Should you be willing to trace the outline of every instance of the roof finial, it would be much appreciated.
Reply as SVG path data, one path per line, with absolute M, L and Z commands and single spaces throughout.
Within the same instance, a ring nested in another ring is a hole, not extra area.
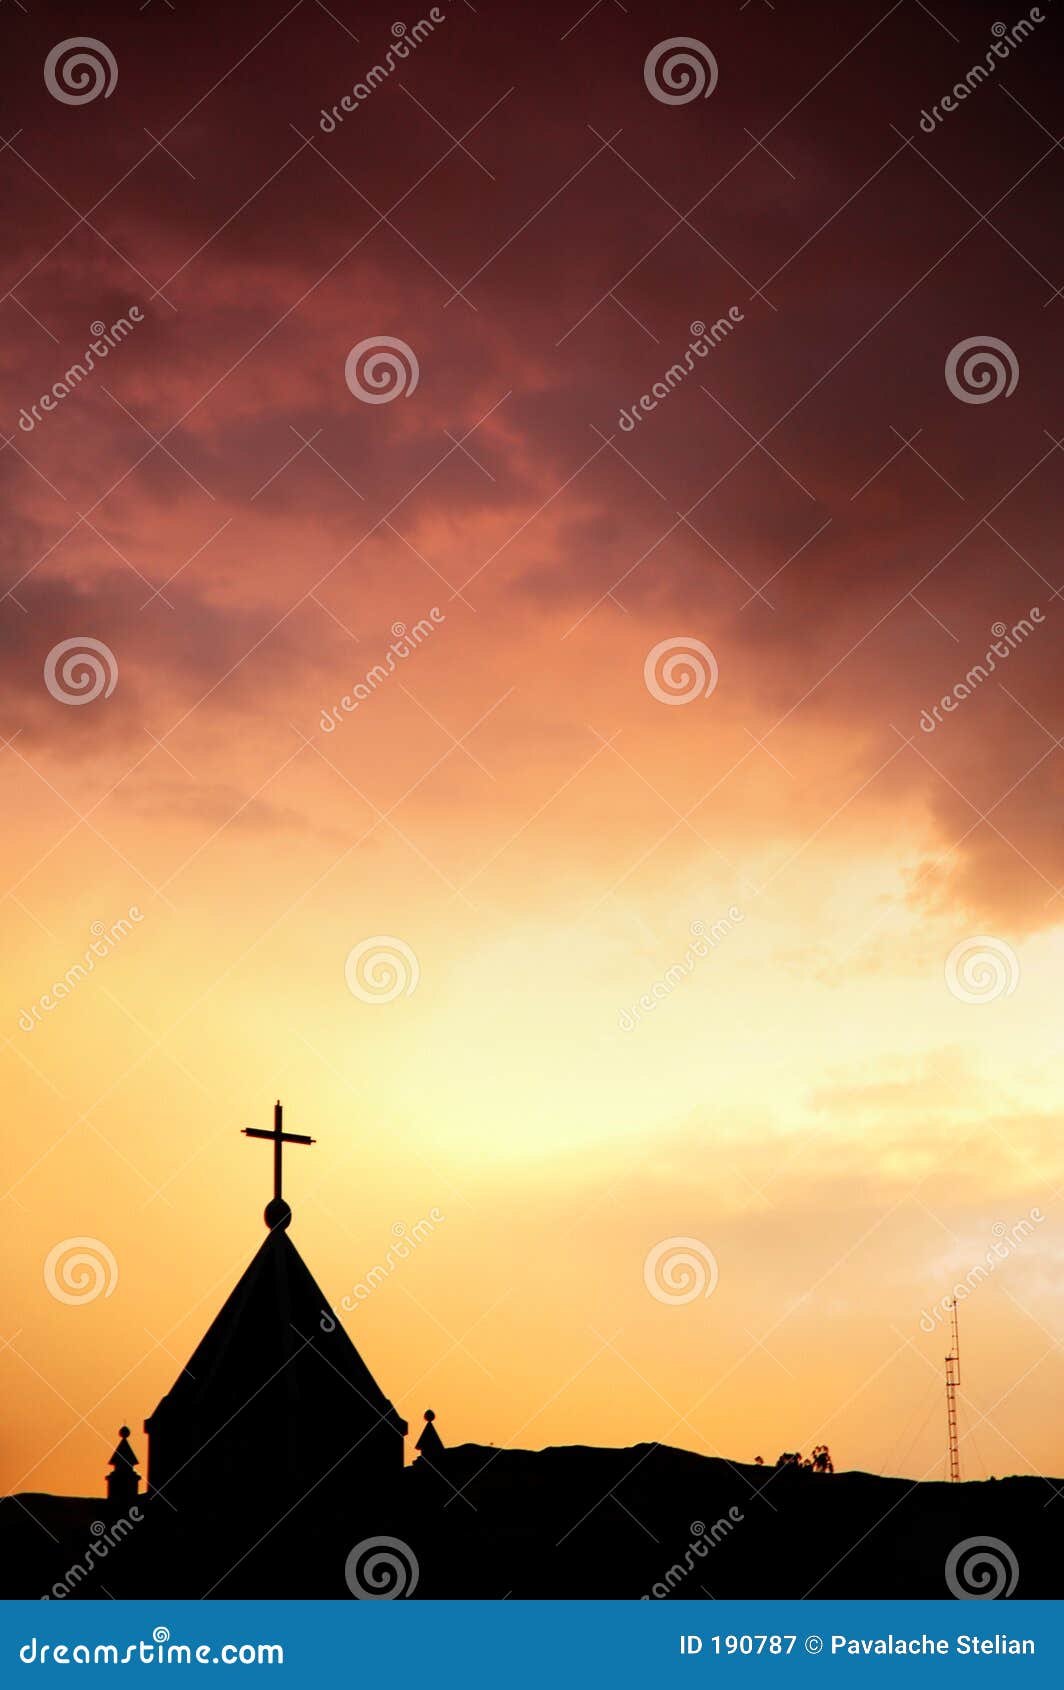
M 307 1135 L 287 1133 L 282 1130 L 282 1105 L 279 1099 L 275 1104 L 273 1129 L 242 1129 L 245 1136 L 272 1140 L 274 1147 L 274 1195 L 264 1211 L 264 1221 L 269 1231 L 286 1229 L 291 1222 L 292 1210 L 282 1194 L 282 1147 L 284 1143 L 312 1144 L 316 1141 Z
M 122 1425 L 119 1429 L 119 1442 L 110 1459 L 111 1472 L 106 1475 L 108 1502 L 118 1507 L 136 1500 L 141 1479 L 136 1470 L 138 1458 L 127 1440 L 130 1434 L 129 1425 Z
M 427 1469 L 436 1467 L 444 1453 L 444 1445 L 434 1425 L 435 1415 L 434 1410 L 426 1409 L 424 1415 L 426 1424 L 415 1446 Z

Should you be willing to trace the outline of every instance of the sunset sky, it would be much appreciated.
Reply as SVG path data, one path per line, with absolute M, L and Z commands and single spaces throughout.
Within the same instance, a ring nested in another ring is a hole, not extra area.
M 284 1100 L 287 1126 L 318 1141 L 285 1157 L 293 1240 L 336 1305 L 418 1220 L 444 1217 L 344 1322 L 384 1389 L 416 1429 L 428 1405 L 447 1444 L 669 1443 L 743 1462 L 828 1441 L 839 1467 L 942 1477 L 944 1332 L 920 1316 L 1007 1240 L 962 1310 L 964 1474 L 1063 1473 L 1064 1309 L 1062 659 L 1064 160 L 1057 134 L 1064 6 L 1043 0 L 1041 23 L 936 124 L 928 113 L 1026 12 L 959 0 L 819 4 L 446 0 L 433 27 L 330 128 L 320 121 L 430 12 L 309 0 L 247 8 L 158 0 L 144 7 L 4 6 L 0 34 L 13 77 L 4 115 L 2 704 L 3 1172 L 0 1489 L 98 1494 L 120 1421 L 140 1430 L 262 1239 L 270 1151 L 239 1136 Z M 110 92 L 68 104 L 43 75 L 52 48 L 78 35 L 104 42 L 118 71 Z M 692 1238 L 714 1259 L 716 1288 L 685 1302 L 648 1291 L 643 1264 L 659 1244 Z M 675 104 L 652 93 L 647 57 L 682 36 L 713 55 L 715 87 Z M 354 346 L 398 339 L 405 392 L 368 404 L 344 377 Z M 57 1298 L 45 1267 L 57 1245 L 90 1239 L 107 1288 Z M 72 704 L 51 653 L 86 637 L 105 647 L 100 696 Z M 1012 392 L 957 394 L 950 351 L 989 340 Z M 697 697 L 673 696 L 648 656 L 666 641 L 714 657 Z M 350 952 L 399 940 L 400 993 L 348 986 Z M 628 427 L 620 422 L 730 309 L 732 328 Z M 120 318 L 133 326 L 50 411 L 39 402 Z M 924 717 L 1023 618 L 1027 629 L 953 711 Z M 98 938 L 106 955 L 52 1009 L 40 1005 Z M 391 673 L 342 707 L 399 640 Z

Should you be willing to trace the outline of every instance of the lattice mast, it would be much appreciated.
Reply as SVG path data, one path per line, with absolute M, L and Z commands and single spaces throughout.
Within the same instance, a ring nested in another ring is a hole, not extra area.
M 952 1338 L 951 1353 L 945 1357 L 945 1371 L 948 1441 L 949 1482 L 959 1482 L 961 1477 L 957 1412 L 957 1392 L 961 1382 L 959 1344 L 958 1313 L 956 1298 L 952 1303 Z

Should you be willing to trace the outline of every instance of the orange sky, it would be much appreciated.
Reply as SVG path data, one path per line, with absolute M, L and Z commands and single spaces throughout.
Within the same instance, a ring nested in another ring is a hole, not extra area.
M 430 1404 L 447 1443 L 669 1442 L 742 1460 L 828 1441 L 840 1466 L 942 1476 L 944 1333 L 922 1314 L 987 1258 L 963 1310 L 965 1473 L 1062 1472 L 1060 1056 L 1060 472 L 1061 158 L 1051 139 L 1059 18 L 928 137 L 918 120 L 986 50 L 995 13 L 972 3 L 868 13 L 831 4 L 814 32 L 779 11 L 548 5 L 532 13 L 458 5 L 333 133 L 318 118 L 387 54 L 394 12 L 303 3 L 253 21 L 195 4 L 98 23 L 119 68 L 113 92 L 78 105 L 54 98 L 40 72 L 51 46 L 86 26 L 66 7 L 0 21 L 23 78 L 3 132 L 20 131 L 0 161 L 13 204 L 4 282 L 3 831 L 0 841 L 5 1115 L 1 1487 L 98 1493 L 120 1420 L 139 1430 L 260 1241 L 270 1153 L 238 1136 L 284 1098 L 287 1125 L 319 1141 L 287 1158 L 294 1239 L 331 1302 L 352 1296 L 406 1228 L 442 1216 L 345 1320 L 383 1387 L 414 1426 Z M 643 65 L 657 42 L 692 33 L 710 45 L 720 74 L 710 97 L 670 106 L 649 93 Z M 965 404 L 943 379 L 949 350 L 972 336 L 1004 341 L 1019 370 L 1014 393 Z M 344 380 L 353 346 L 400 339 L 418 365 L 410 393 L 368 404 Z M 713 1293 L 682 1302 L 646 1287 L 648 1253 L 689 1238 L 716 1264 Z M 713 652 L 716 686 L 679 704 L 647 654 L 668 641 Z M 74 706 L 49 654 L 84 637 L 100 642 L 111 692 Z M 349 989 L 348 954 L 398 939 L 410 993 Z M 630 430 L 618 422 L 731 306 L 733 330 Z M 53 411 L 31 412 L 94 338 L 136 306 L 140 320 Z M 926 713 L 1025 618 L 1006 658 L 929 732 Z M 52 1251 L 83 1238 L 101 1268 L 98 1295 L 45 1271 Z M 43 1003 L 97 937 L 94 967 L 50 1008 Z M 340 703 L 420 624 L 354 711 Z M 973 938 L 992 961 L 986 977 L 949 958 Z

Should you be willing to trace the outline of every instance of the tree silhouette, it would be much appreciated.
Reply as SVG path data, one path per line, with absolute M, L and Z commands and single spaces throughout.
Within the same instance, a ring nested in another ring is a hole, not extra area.
M 834 1467 L 829 1448 L 826 1444 L 814 1446 L 812 1454 L 804 1458 L 800 1452 L 782 1452 L 777 1458 L 775 1465 L 776 1469 L 788 1467 L 824 1474 L 834 1474 Z

